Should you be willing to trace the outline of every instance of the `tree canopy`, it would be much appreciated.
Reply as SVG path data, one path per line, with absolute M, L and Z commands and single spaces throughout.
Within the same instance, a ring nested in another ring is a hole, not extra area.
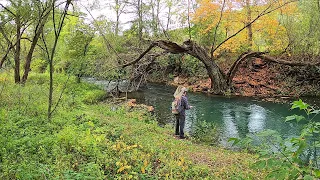
M 221 81 L 225 81 L 226 75 L 216 61 L 222 59 L 232 64 L 236 58 L 245 52 L 267 52 L 275 58 L 282 56 L 286 60 L 303 63 L 316 64 L 319 53 L 319 6 L 316 1 L 300 2 L 293 0 L 272 1 L 268 0 L 222 0 L 218 1 L 204 0 L 199 1 L 151 0 L 123 1 L 96 1 L 92 4 L 85 4 L 75 1 L 32 1 L 12 1 L 8 0 L 0 3 L 1 33 L 0 39 L 1 49 L 1 55 L 0 68 L 14 68 L 16 82 L 26 83 L 30 70 L 45 71 L 49 63 L 46 53 L 46 46 L 53 43 L 56 33 L 53 29 L 57 26 L 51 19 L 59 23 L 62 17 L 58 12 L 63 9 L 63 4 L 69 2 L 72 7 L 67 10 L 66 18 L 62 25 L 61 33 L 57 45 L 53 65 L 55 71 L 71 73 L 77 77 L 90 76 L 111 79 L 127 79 L 133 76 L 134 72 L 146 73 L 146 71 L 135 69 L 146 62 L 150 62 L 150 57 L 157 57 L 149 68 L 163 69 L 173 63 L 168 60 L 168 53 L 178 54 L 170 47 L 162 47 L 152 50 L 141 58 L 141 64 L 137 66 L 140 62 L 133 63 L 134 67 L 122 69 L 124 65 L 136 59 L 155 41 L 165 40 L 185 48 L 181 43 L 187 41 L 197 45 L 206 58 L 206 63 L 200 59 L 195 67 L 190 61 L 185 64 L 186 72 L 193 72 L 205 68 L 212 82 L 212 89 L 215 85 L 223 88 L 215 89 L 216 93 L 221 93 L 229 87 Z M 94 17 L 93 11 L 106 11 L 109 16 Z M 186 54 L 191 49 L 186 49 L 178 53 Z M 188 54 L 199 59 L 199 54 Z M 218 68 L 217 70 L 209 70 L 210 66 Z M 176 56 L 175 61 L 182 57 Z M 213 72 L 222 73 L 218 75 Z

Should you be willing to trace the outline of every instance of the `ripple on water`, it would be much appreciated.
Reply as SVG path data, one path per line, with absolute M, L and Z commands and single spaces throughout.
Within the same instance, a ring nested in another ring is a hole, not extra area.
M 221 133 L 220 137 L 222 145 L 228 145 L 227 140 L 231 137 L 242 138 L 249 134 L 256 133 L 266 129 L 270 129 L 278 131 L 283 136 L 288 137 L 297 135 L 299 132 L 299 125 L 287 123 L 284 122 L 286 116 L 294 114 L 289 110 L 291 105 L 285 104 L 277 104 L 269 102 L 259 102 L 251 98 L 238 98 L 240 97 L 229 98 L 218 96 L 207 95 L 202 93 L 196 93 L 188 92 L 189 102 L 194 108 L 187 112 L 185 131 L 191 133 L 194 128 L 195 122 L 200 121 L 214 122 L 219 128 Z M 155 110 L 155 114 L 160 125 L 169 124 L 174 124 L 175 120 L 170 110 L 170 106 L 173 99 L 174 87 L 157 84 L 149 84 L 140 91 L 128 94 L 128 97 L 137 99 L 137 103 L 142 103 L 154 106 Z M 104 82 L 100 82 L 98 83 L 105 84 Z

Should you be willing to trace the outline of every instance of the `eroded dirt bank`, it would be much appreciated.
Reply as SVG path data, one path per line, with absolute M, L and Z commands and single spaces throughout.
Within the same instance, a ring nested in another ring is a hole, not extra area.
M 271 97 L 288 97 L 311 96 L 320 96 L 320 70 L 315 67 L 293 67 L 277 64 L 267 63 L 262 60 L 257 58 L 242 64 L 233 79 L 232 88 L 226 93 L 231 95 L 246 96 Z M 211 82 L 208 77 L 189 77 L 179 74 L 174 74 L 174 77 L 170 79 L 162 79 L 161 82 L 176 86 L 181 85 L 189 87 L 190 90 L 197 92 L 206 92 L 210 93 L 210 86 Z M 152 80 L 158 82 L 160 80 Z M 221 67 L 227 67 L 226 65 Z M 223 70 L 227 72 L 227 69 Z

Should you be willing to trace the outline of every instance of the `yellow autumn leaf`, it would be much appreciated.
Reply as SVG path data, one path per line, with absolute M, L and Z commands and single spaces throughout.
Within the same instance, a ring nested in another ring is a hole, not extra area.
M 119 168 L 117 172 L 118 173 L 122 172 L 125 168 L 125 166 L 123 166 Z
M 143 167 L 141 167 L 141 173 L 145 174 L 145 168 Z
M 134 145 L 130 146 L 134 148 L 138 147 L 138 145 L 136 144 Z
M 120 164 L 120 162 L 118 160 L 116 163 L 116 166 L 119 166 Z

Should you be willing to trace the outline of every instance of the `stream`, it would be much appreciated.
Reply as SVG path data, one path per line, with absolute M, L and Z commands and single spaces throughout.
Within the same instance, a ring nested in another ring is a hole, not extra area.
M 192 133 L 196 121 L 205 121 L 215 123 L 220 131 L 220 143 L 224 146 L 230 146 L 228 139 L 232 137 L 239 138 L 244 138 L 248 134 L 256 133 L 268 129 L 275 130 L 279 132 L 282 137 L 286 138 L 298 135 L 302 126 L 301 124 L 285 122 L 286 115 L 287 116 L 299 113 L 299 111 L 290 110 L 291 104 L 280 104 L 269 102 L 262 102 L 253 98 L 241 97 L 229 97 L 211 95 L 200 93 L 189 92 L 187 93 L 189 104 L 194 107 L 186 112 L 186 120 L 185 131 L 188 133 Z M 141 103 L 154 106 L 155 110 L 155 115 L 160 125 L 170 124 L 174 125 L 175 119 L 171 112 L 171 103 L 173 99 L 173 94 L 175 91 L 175 87 L 168 86 L 161 84 L 148 84 L 147 86 L 136 92 L 129 93 L 127 98 L 133 98 L 137 99 L 137 103 Z M 174 134 L 174 127 L 172 131 Z
M 295 110 L 290 110 L 291 105 L 289 103 L 285 104 L 282 104 L 270 102 L 263 102 L 258 99 L 249 97 L 232 97 L 218 96 L 201 93 L 189 92 L 187 93 L 189 104 L 194 107 L 186 112 L 186 119 L 185 132 L 191 134 L 195 127 L 197 121 L 213 122 L 219 128 L 219 134 L 220 144 L 226 147 L 231 145 L 227 140 L 232 137 L 239 138 L 243 138 L 247 135 L 257 133 L 267 129 L 278 131 L 283 138 L 293 137 L 299 135 L 302 124 L 298 124 L 294 121 L 290 122 L 285 122 L 285 117 L 295 114 L 305 115 L 301 111 Z M 171 113 L 171 103 L 173 100 L 173 94 L 175 91 L 175 87 L 169 86 L 162 84 L 156 84 L 152 83 L 145 86 L 138 91 L 128 93 L 128 98 L 136 99 L 138 104 L 144 104 L 153 106 L 155 110 L 154 114 L 160 126 L 168 124 L 174 126 L 175 118 Z M 110 89 L 110 83 L 106 81 L 98 81 L 91 78 L 85 80 L 88 82 L 96 84 L 106 90 Z M 319 99 L 315 98 L 305 99 L 313 105 L 319 103 Z M 172 135 L 174 132 L 174 128 L 172 128 Z

